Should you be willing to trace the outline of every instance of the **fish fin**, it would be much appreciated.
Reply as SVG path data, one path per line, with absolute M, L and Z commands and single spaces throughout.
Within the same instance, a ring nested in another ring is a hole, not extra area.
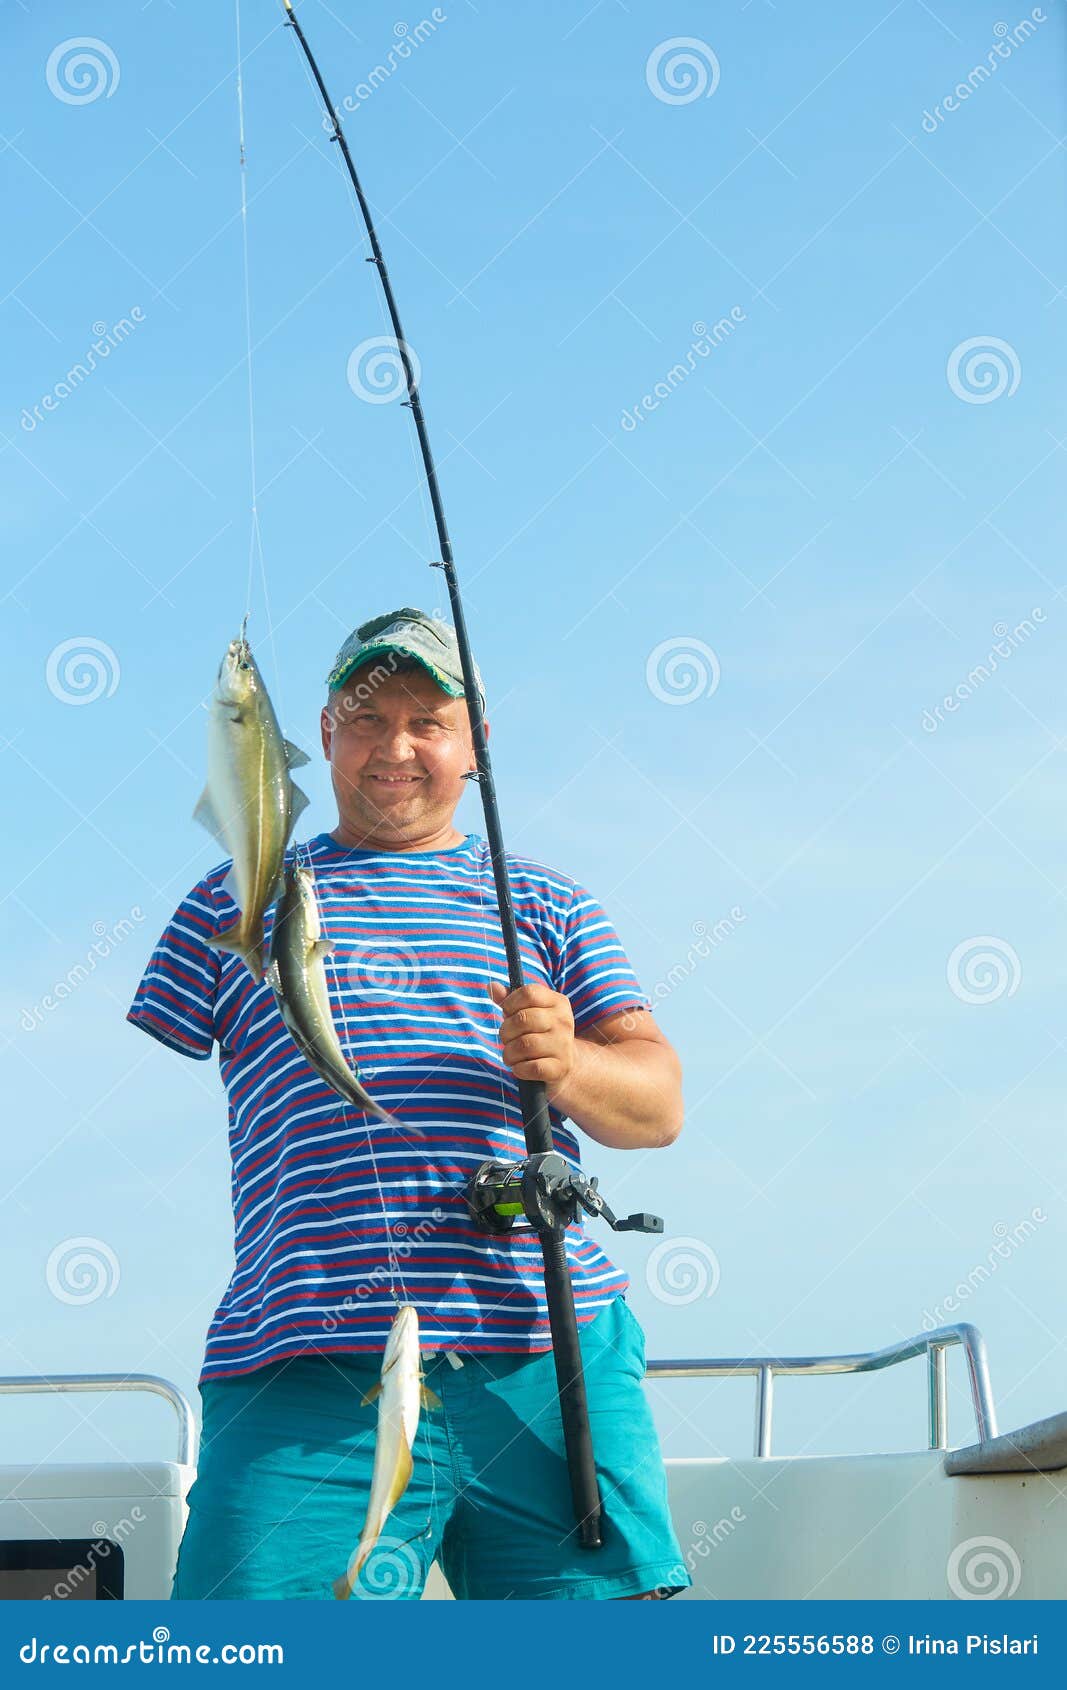
M 314 942 L 311 948 L 312 952 L 312 959 L 325 958 L 332 954 L 335 948 L 332 941 L 324 940 L 320 940 Z
M 220 889 L 226 893 L 239 908 L 241 904 L 241 896 L 235 862 L 232 862 L 220 884 Z
M 290 769 L 310 764 L 311 759 L 302 749 L 286 738 L 283 742 L 287 763 Z
M 348 1572 L 334 1581 L 332 1587 L 334 1596 L 341 1600 L 348 1600 L 351 1596 L 353 1588 Z
M 205 786 L 197 802 L 193 812 L 193 819 L 198 822 L 222 844 L 226 844 L 222 825 L 208 786 Z
M 443 1406 L 441 1398 L 427 1385 L 420 1384 L 420 1399 L 422 1407 L 428 1409 L 440 1408 Z
M 375 1401 L 382 1391 L 382 1386 L 379 1381 L 365 1393 L 361 1399 L 361 1406 L 365 1406 Z
M 290 813 L 290 828 L 293 826 L 310 803 L 308 796 L 296 785 L 290 782 L 291 790 Z
M 261 927 L 258 938 L 250 938 L 245 934 L 241 920 L 232 927 L 216 937 L 208 941 L 213 947 L 240 957 L 257 983 L 261 981 L 264 973 L 263 947 L 263 935 Z
M 397 1466 L 392 1485 L 388 1496 L 387 1513 L 392 1511 L 407 1487 L 413 1471 L 413 1459 L 409 1448 L 402 1442 L 397 1455 Z

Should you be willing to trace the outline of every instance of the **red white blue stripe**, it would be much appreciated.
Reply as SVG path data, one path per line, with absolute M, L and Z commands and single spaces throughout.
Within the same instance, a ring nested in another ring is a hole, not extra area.
M 540 1248 L 532 1231 L 489 1237 L 471 1223 L 460 1191 L 482 1160 L 525 1154 L 516 1083 L 502 1060 L 497 1034 L 501 1013 L 488 994 L 488 981 L 508 983 L 488 848 L 477 834 L 450 850 L 428 853 L 381 853 L 343 848 L 325 832 L 297 848 L 298 860 L 313 867 L 323 933 L 336 947 L 325 963 L 334 1017 L 345 1050 L 378 1103 L 426 1136 L 407 1138 L 343 1101 L 314 1073 L 291 1040 L 266 981 L 256 986 L 242 962 L 207 943 L 236 919 L 236 905 L 222 885 L 230 861 L 211 870 L 182 902 L 153 952 L 126 1018 L 190 1058 L 207 1059 L 218 1041 L 220 1074 L 228 1094 L 236 1269 L 208 1329 L 201 1380 L 238 1375 L 292 1355 L 373 1351 L 382 1349 L 397 1305 L 389 1273 L 389 1234 L 402 1298 L 417 1305 L 424 1346 L 486 1352 L 528 1352 L 551 1347 Z M 599 904 L 575 881 L 530 860 L 507 857 L 525 975 L 569 996 L 578 1029 L 625 1009 L 648 1006 L 613 927 Z M 629 1286 L 627 1276 L 577 1224 L 565 1237 L 579 1322 L 589 1320 Z M 577 1136 L 553 1110 L 554 1147 L 580 1166 Z

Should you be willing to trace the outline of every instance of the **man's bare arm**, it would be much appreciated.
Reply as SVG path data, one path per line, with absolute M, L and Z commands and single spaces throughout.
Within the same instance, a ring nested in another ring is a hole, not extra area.
M 680 1060 L 648 1010 L 633 1010 L 606 1017 L 576 1034 L 568 998 L 536 984 L 510 994 L 495 985 L 490 991 L 505 1013 L 500 1033 L 505 1062 L 518 1079 L 544 1081 L 551 1104 L 600 1144 L 625 1149 L 666 1146 L 678 1138 L 683 1118 Z

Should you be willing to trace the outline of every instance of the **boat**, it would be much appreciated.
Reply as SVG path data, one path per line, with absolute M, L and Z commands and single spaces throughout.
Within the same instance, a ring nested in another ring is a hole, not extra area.
M 677 1600 L 764 1599 L 1020 1600 L 1060 1598 L 1067 1555 L 1067 1490 L 1055 1476 L 1067 1466 L 1067 1411 L 1000 1435 L 985 1342 L 973 1324 L 937 1328 L 881 1349 L 842 1355 L 649 1360 L 647 1380 L 751 1378 L 756 1388 L 753 1450 L 735 1457 L 682 1456 L 666 1459 L 673 1523 L 693 1583 Z M 166 1399 L 176 1416 L 176 1440 L 169 1459 L 0 1467 L 0 1600 L 167 1600 L 196 1471 L 198 1429 L 192 1403 L 176 1384 L 152 1374 L 74 1374 L 0 1377 L 0 1394 L 44 1392 L 152 1392 Z M 928 1446 L 901 1453 L 791 1455 L 774 1450 L 774 1388 L 778 1378 L 879 1372 L 912 1361 L 925 1361 Z M 958 1348 L 967 1373 L 976 1436 L 954 1448 L 948 1438 L 948 1359 Z M 451 1600 L 446 1581 L 435 1563 L 422 1600 Z

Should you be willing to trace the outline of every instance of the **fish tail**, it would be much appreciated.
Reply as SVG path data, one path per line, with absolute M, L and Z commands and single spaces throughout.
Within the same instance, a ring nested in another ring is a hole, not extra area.
M 351 1596 L 353 1587 L 348 1571 L 334 1581 L 332 1588 L 335 1597 L 340 1600 L 348 1600 Z
M 257 982 L 262 980 L 264 973 L 264 937 L 261 923 L 256 933 L 250 933 L 244 928 L 243 919 L 208 942 L 215 948 L 239 956 Z
M 401 1133 L 419 1139 L 425 1139 L 427 1135 L 422 1129 L 415 1125 L 400 1120 L 386 1111 L 374 1102 L 368 1095 L 367 1104 L 373 1114 L 385 1124 L 392 1127 Z
M 372 1115 L 385 1124 L 413 1138 L 424 1139 L 428 1136 L 422 1129 L 412 1124 L 401 1121 L 383 1108 L 366 1090 L 358 1076 L 346 1065 L 347 1080 L 342 1093 L 351 1102 Z

